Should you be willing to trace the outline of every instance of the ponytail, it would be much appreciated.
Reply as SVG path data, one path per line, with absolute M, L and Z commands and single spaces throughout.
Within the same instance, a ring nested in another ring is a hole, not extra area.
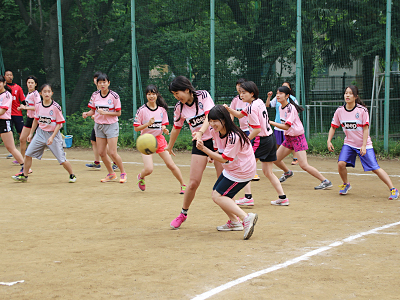
M 148 92 L 155 93 L 157 96 L 156 102 L 157 106 L 163 107 L 164 109 L 168 111 L 168 106 L 166 102 L 159 92 L 157 87 L 153 84 L 151 84 L 146 87 L 145 94 L 150 93 Z
M 366 107 L 366 104 L 361 100 L 359 96 L 359 92 L 357 86 L 351 85 L 345 88 L 345 92 L 347 89 L 348 88 L 350 88 L 352 92 L 354 97 L 355 97 L 355 100 L 356 104 L 359 104 L 365 107 Z
M 292 104 L 296 109 L 298 113 L 304 111 L 304 108 L 295 103 L 291 98 L 291 94 L 290 89 L 286 86 L 282 86 L 278 88 L 279 93 L 280 92 L 285 93 L 285 95 L 289 95 L 288 99 L 290 104 Z

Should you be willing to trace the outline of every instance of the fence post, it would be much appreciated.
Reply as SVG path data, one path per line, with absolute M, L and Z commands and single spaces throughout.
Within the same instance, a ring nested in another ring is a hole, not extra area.
M 64 135 L 67 135 L 67 130 L 66 111 L 65 90 L 65 86 L 64 65 L 63 46 L 62 27 L 62 23 L 61 4 L 61 0 L 57 0 L 57 11 L 58 25 L 59 47 L 60 68 L 61 90 L 62 109 L 65 120 L 64 126 L 63 127 Z
M 210 91 L 211 97 L 215 102 L 215 0 L 210 0 Z
M 389 126 L 389 107 L 390 85 L 390 57 L 391 35 L 391 4 L 392 0 L 387 0 L 386 28 L 386 43 L 385 66 L 385 94 L 384 117 L 384 149 L 387 154 L 388 148 Z
M 135 118 L 136 113 L 137 109 L 137 105 L 136 84 L 136 79 L 137 65 L 136 67 L 137 59 L 136 41 L 135 30 L 135 0 L 131 0 L 131 43 L 132 51 L 131 55 L 132 65 L 132 85 L 133 99 L 132 97 L 133 105 L 133 118 Z M 133 129 L 134 140 L 137 136 L 137 132 Z

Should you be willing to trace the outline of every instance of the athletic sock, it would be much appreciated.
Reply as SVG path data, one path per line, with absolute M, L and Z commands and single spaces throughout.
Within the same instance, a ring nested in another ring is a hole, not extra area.
M 188 209 L 183 209 L 183 207 L 181 213 L 185 215 L 187 215 Z
M 98 161 L 94 161 L 95 166 L 96 165 L 100 164 L 100 162 Z
M 286 199 L 286 195 L 285 194 L 283 195 L 279 195 L 279 199 Z
M 250 199 L 252 199 L 252 194 L 245 194 L 245 198 Z

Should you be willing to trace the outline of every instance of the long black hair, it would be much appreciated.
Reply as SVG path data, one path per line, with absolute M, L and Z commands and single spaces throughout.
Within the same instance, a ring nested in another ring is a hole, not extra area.
M 257 85 L 252 81 L 245 81 L 240 84 L 240 87 L 244 89 L 246 91 L 250 93 L 253 93 L 253 97 L 258 100 L 259 92 Z
M 2 75 L 0 75 L 0 82 L 3 82 L 4 84 L 4 86 L 5 90 L 11 93 L 12 93 L 12 90 L 11 89 L 6 83 L 5 77 Z
M 298 105 L 290 98 L 291 92 L 291 91 L 288 87 L 284 86 L 282 86 L 278 88 L 279 93 L 280 92 L 285 93 L 285 95 L 289 95 L 288 99 L 290 104 L 292 104 L 296 109 L 298 113 L 304 111 L 304 108 Z
M 207 116 L 208 120 L 208 121 L 213 120 L 219 120 L 224 126 L 226 130 L 226 134 L 228 135 L 232 133 L 236 133 L 239 137 L 241 146 L 242 148 L 246 143 L 250 145 L 250 141 L 245 133 L 239 128 L 235 125 L 231 118 L 230 114 L 226 108 L 222 105 L 217 105 L 212 108 Z
M 366 107 L 366 104 L 360 99 L 362 98 L 360 98 L 358 93 L 359 93 L 357 86 L 352 85 L 348 85 L 350 86 L 346 87 L 344 93 L 346 92 L 347 88 L 350 88 L 352 91 L 353 95 L 355 98 L 355 100 L 356 104 L 359 104 L 365 107 Z
M 26 79 L 26 84 L 29 79 L 35 80 L 33 81 L 36 83 L 35 88 L 36 91 L 38 87 L 38 80 L 35 76 L 31 75 L 29 75 Z
M 154 93 L 157 95 L 156 104 L 161 107 L 162 107 L 166 110 L 168 110 L 168 106 L 166 102 L 159 92 L 157 87 L 153 84 L 151 84 L 147 86 L 145 92 L 146 96 L 149 93 Z
M 188 89 L 193 96 L 194 103 L 196 107 L 196 116 L 198 113 L 198 98 L 196 93 L 196 89 L 193 86 L 189 79 L 184 76 L 178 76 L 173 79 L 169 86 L 169 90 L 170 92 L 185 91 Z M 183 107 L 184 103 L 180 102 L 180 111 L 182 112 Z M 179 121 L 181 117 L 181 114 L 177 120 L 174 121 Z

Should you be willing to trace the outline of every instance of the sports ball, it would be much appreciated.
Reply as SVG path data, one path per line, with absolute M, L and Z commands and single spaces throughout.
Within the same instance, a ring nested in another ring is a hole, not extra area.
M 142 154 L 149 155 L 155 153 L 158 147 L 158 144 L 156 138 L 151 134 L 143 134 L 142 136 L 141 134 L 137 140 L 136 145 L 137 150 L 141 152 Z

